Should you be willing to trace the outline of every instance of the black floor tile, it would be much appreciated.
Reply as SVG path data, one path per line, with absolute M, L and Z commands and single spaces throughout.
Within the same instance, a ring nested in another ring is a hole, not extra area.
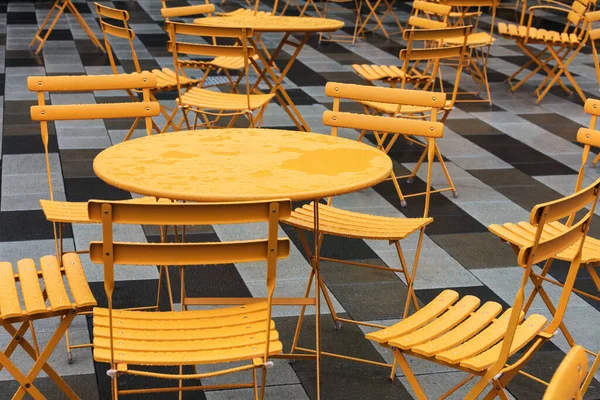
M 491 233 L 466 233 L 464 234 L 440 235 L 435 235 L 431 238 L 446 251 L 464 267 L 470 269 L 488 268 L 509 267 L 516 265 L 516 255 L 512 249 Z
M 565 117 L 564 115 L 554 114 L 524 114 L 519 116 L 564 139 L 571 142 L 577 142 L 576 138 L 578 129 L 583 126 Z
M 33 134 L 17 135 L 5 135 L 2 142 L 2 154 L 21 154 L 44 153 L 44 148 L 39 131 Z M 49 135 L 49 152 L 58 152 L 58 147 L 57 141 L 55 135 Z M 36 128 L 29 125 L 26 129 L 27 132 L 30 132 Z M 12 129 L 9 127 L 5 127 L 5 130 Z
M 107 399 L 111 397 L 100 397 L 98 386 L 95 374 L 82 374 L 80 375 L 73 375 L 61 376 L 71 388 L 80 398 L 88 400 Z M 67 397 L 63 393 L 49 377 L 40 377 L 34 380 L 34 385 L 47 399 L 62 399 Z M 19 389 L 19 384 L 13 379 L 9 380 L 4 380 L 0 381 L 0 392 L 7 398 L 12 398 L 13 394 Z M 21 371 L 26 374 L 28 371 Z M 55 366 L 50 363 L 50 366 L 55 367 Z
M 85 178 L 65 178 L 64 180 L 66 195 L 68 201 L 87 201 L 91 199 L 122 200 L 129 199 L 131 198 L 130 193 L 106 184 L 98 178 L 94 177 L 89 177 Z
M 425 305 L 429 303 L 443 291 L 446 290 L 453 290 L 457 292 L 461 298 L 467 295 L 475 296 L 480 299 L 482 303 L 489 301 L 493 301 L 502 305 L 504 310 L 510 306 L 505 302 L 488 287 L 483 285 L 481 286 L 451 287 L 450 286 L 442 289 L 419 289 L 415 290 L 417 296 Z
M 501 134 L 501 132 L 492 126 L 481 120 L 477 119 L 450 119 L 445 122 L 445 125 L 453 131 L 461 135 L 484 134 Z
M 54 239 L 54 231 L 52 223 L 48 222 L 41 210 L 29 210 L 25 211 L 4 211 L 0 212 L 0 225 L 3 229 L 0 229 L 0 242 L 19 241 L 25 241 Z M 65 224 L 63 228 L 63 238 L 73 238 L 70 224 Z
M 530 175 L 561 175 L 576 174 L 577 172 L 563 164 L 521 142 L 507 135 L 470 135 L 466 137 L 474 143 L 516 168 Z
M 74 149 L 68 150 L 60 150 L 61 167 L 64 179 L 81 178 L 95 178 L 96 176 L 93 170 L 93 160 L 98 153 L 100 153 L 101 149 Z
M 7 12 L 7 24 L 14 25 L 21 25 L 25 24 L 25 25 L 29 24 L 36 25 L 37 23 L 36 12 Z

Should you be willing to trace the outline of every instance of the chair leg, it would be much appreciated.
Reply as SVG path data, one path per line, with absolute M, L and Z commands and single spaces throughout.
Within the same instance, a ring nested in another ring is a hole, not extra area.
M 404 373 L 411 387 L 414 391 L 418 400 L 427 400 L 427 397 L 424 392 L 421 386 L 416 378 L 404 356 L 400 350 L 396 349 L 393 353 L 394 353 L 394 363 L 398 365 Z
M 412 289 L 412 279 L 411 275 L 408 270 L 404 255 L 399 241 L 395 241 L 394 243 L 398 254 L 403 274 L 405 278 L 411 289 Z M 413 303 L 415 310 L 419 310 L 418 300 L 415 293 L 414 289 L 407 292 L 406 300 L 406 304 Z M 419 248 L 422 239 L 420 236 L 418 248 Z M 403 318 L 407 318 L 407 315 L 404 315 Z M 415 264 L 412 266 L 414 270 L 414 268 Z M 407 307 L 405 304 L 405 310 Z
M 458 194 L 451 178 L 449 172 L 441 154 L 440 150 L 439 152 L 439 148 L 436 143 L 435 146 L 435 153 L 438 158 L 443 171 L 449 185 L 453 194 L 453 197 L 456 198 L 458 197 Z
M 67 5 L 66 0 L 62 6 L 55 6 L 59 9 L 56 16 L 47 30 L 43 38 L 40 35 L 44 27 L 47 22 L 47 19 L 44 20 L 44 22 L 36 34 L 34 38 L 40 40 L 38 47 L 34 53 L 39 54 L 48 38 L 64 11 Z M 53 13 L 54 5 L 49 14 Z M 56 5 L 60 0 L 54 3 Z
M 264 398 L 266 386 L 267 368 L 263 366 L 262 369 L 261 380 L 260 399 L 261 400 L 265 399 Z

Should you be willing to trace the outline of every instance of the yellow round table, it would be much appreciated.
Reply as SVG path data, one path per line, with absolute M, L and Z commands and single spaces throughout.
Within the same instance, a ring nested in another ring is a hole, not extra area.
M 314 276 L 314 297 L 292 298 L 273 298 L 273 305 L 315 307 L 315 354 L 284 354 L 282 358 L 314 359 L 316 363 L 317 400 L 320 396 L 321 345 L 320 338 L 320 263 L 319 199 L 367 188 L 386 179 L 392 171 L 392 160 L 383 152 L 360 142 L 337 137 L 306 132 L 262 129 L 241 129 L 237 128 L 179 132 L 149 136 L 120 143 L 101 152 L 94 160 L 93 167 L 96 174 L 110 185 L 139 194 L 163 198 L 205 202 L 252 201 L 286 198 L 294 200 L 314 200 L 314 256 L 310 261 Z M 201 299 L 193 299 L 197 305 L 208 304 Z
M 240 15 L 232 15 L 210 18 L 198 18 L 193 21 L 195 24 L 207 27 L 249 28 L 256 32 L 278 32 L 282 33 L 293 32 L 315 32 L 319 33 L 326 32 L 332 32 L 344 27 L 344 22 L 338 20 L 325 18 L 290 16 L 274 16 L 265 14 L 259 15 L 249 15 L 240 11 Z
M 172 199 L 204 202 L 264 200 L 282 198 L 297 200 L 316 199 L 350 192 L 366 188 L 382 181 L 390 175 L 392 164 L 390 158 L 381 151 L 359 142 L 327 135 L 281 130 L 235 128 L 197 131 L 187 131 L 149 136 L 120 143 L 101 152 L 95 159 L 93 165 L 95 173 L 104 181 L 111 185 L 137 194 Z
M 255 48 L 260 66 L 254 59 L 250 60 L 257 71 L 258 76 L 252 87 L 253 92 L 258 86 L 264 80 L 270 88 L 270 93 L 276 93 L 276 99 L 289 116 L 297 129 L 309 132 L 310 128 L 288 94 L 283 86 L 283 81 L 311 34 L 318 33 L 332 32 L 344 27 L 344 22 L 333 19 L 308 17 L 260 15 L 249 15 L 244 14 L 194 19 L 195 24 L 206 27 L 241 28 L 253 29 L 254 35 L 249 40 L 250 45 Z M 277 47 L 270 54 L 260 37 L 260 35 L 268 32 L 284 33 Z M 291 56 L 285 65 L 279 65 L 279 68 L 275 68 L 275 61 L 284 45 L 292 47 L 288 52 Z M 296 37 L 291 35 L 296 33 Z

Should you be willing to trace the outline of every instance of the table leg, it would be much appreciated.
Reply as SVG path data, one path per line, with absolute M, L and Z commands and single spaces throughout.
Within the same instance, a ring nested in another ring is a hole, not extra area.
M 315 280 L 314 278 L 315 290 L 315 334 L 316 377 L 316 383 L 317 399 L 320 399 L 320 386 L 321 364 L 320 316 L 320 284 L 321 280 L 320 273 L 320 240 L 319 217 L 319 199 L 314 199 L 314 261 L 313 266 L 315 273 Z
M 279 103 L 288 114 L 298 129 L 302 131 L 310 131 L 310 128 L 289 96 L 282 84 L 285 77 L 298 56 L 301 50 L 306 43 L 311 33 L 307 32 L 301 40 L 297 43 L 288 40 L 292 33 L 286 33 L 275 51 L 269 56 L 264 54 L 254 38 L 249 39 L 250 44 L 255 48 L 259 59 L 263 65 L 262 69 L 253 59 L 253 64 L 257 70 L 259 75 L 251 90 L 254 91 L 263 79 L 270 89 L 270 93 L 275 93 Z M 286 44 L 296 48 L 290 59 L 279 75 L 275 72 L 273 67 L 276 58 L 282 48 Z

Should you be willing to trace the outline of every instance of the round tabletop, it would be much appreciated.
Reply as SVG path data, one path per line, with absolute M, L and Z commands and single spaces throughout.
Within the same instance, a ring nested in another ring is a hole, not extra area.
M 196 18 L 193 23 L 203 26 L 210 27 L 245 28 L 250 28 L 257 32 L 332 32 L 344 27 L 344 22 L 334 19 L 307 17 L 290 16 L 250 15 L 243 14 L 239 15 L 234 15 L 206 18 Z
M 233 128 L 195 131 L 184 131 L 148 136 L 124 142 L 106 149 L 97 155 L 93 164 L 94 172 L 105 182 L 118 188 L 143 195 L 169 199 L 205 202 L 253 201 L 283 198 L 294 200 L 308 200 L 347 193 L 370 187 L 390 176 L 393 164 L 387 155 L 373 147 L 352 140 L 320 134 L 282 130 Z

